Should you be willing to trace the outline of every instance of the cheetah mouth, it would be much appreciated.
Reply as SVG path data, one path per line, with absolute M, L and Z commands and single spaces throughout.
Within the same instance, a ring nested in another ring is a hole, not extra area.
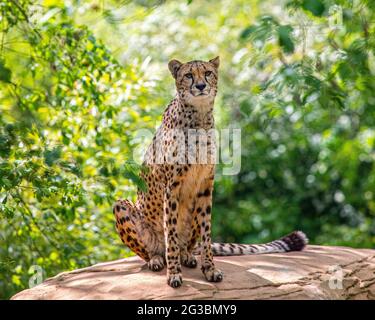
M 209 94 L 205 92 L 201 92 L 197 94 L 194 94 L 192 91 L 191 94 L 195 97 L 209 96 L 207 95 Z

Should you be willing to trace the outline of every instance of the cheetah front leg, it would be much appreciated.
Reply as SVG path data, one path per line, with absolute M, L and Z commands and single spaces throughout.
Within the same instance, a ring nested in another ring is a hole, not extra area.
M 181 268 L 180 257 L 180 250 L 178 242 L 177 229 L 178 214 L 179 204 L 179 198 L 178 200 L 181 184 L 179 181 L 174 181 L 169 184 L 166 189 L 164 199 L 164 232 L 166 248 L 166 254 L 165 254 L 167 266 L 167 281 L 170 286 L 174 288 L 181 286 L 182 282 Z
M 201 242 L 201 269 L 207 280 L 211 282 L 219 282 L 223 280 L 223 274 L 221 270 L 216 269 L 213 261 L 213 256 L 211 246 L 211 221 L 212 199 L 212 195 L 214 179 L 213 174 L 203 182 L 199 192 L 198 191 L 196 202 L 196 208 L 197 220 L 200 228 Z

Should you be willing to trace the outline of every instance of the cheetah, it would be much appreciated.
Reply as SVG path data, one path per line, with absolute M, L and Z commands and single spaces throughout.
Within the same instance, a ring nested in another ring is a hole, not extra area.
M 175 81 L 177 93 L 164 112 L 162 122 L 145 154 L 144 165 L 147 169 L 141 175 L 147 186 L 147 190 L 138 190 L 137 201 L 133 203 L 127 200 L 118 200 L 114 205 L 113 210 L 116 220 L 116 229 L 123 243 L 146 262 L 152 271 L 161 271 L 166 263 L 167 271 L 167 283 L 174 288 L 180 287 L 182 283 L 181 265 L 191 268 L 197 267 L 196 253 L 200 253 L 201 261 L 201 269 L 207 281 L 218 282 L 223 281 L 223 272 L 216 268 L 213 259 L 213 255 L 236 255 L 284 252 L 302 250 L 307 242 L 306 236 L 300 231 L 296 231 L 278 240 L 265 244 L 256 245 L 215 243 L 211 243 L 211 230 L 212 196 L 214 181 L 216 153 L 213 109 L 215 97 L 217 93 L 219 57 L 206 61 L 192 61 L 185 63 L 175 60 L 169 62 L 168 67 Z M 201 135 L 205 136 L 205 143 L 201 143 Z

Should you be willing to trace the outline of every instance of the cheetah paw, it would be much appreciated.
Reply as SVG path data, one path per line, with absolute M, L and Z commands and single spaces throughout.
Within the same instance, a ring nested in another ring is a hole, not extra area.
M 164 267 L 164 261 L 163 257 L 159 256 L 160 255 L 156 255 L 152 257 L 148 263 L 148 266 L 150 270 L 157 272 L 157 271 L 161 271 Z
M 192 255 L 184 255 L 181 257 L 181 261 L 184 266 L 191 268 L 196 268 L 197 266 L 197 262 L 196 258 Z
M 176 273 L 178 274 L 170 274 L 167 279 L 167 283 L 173 288 L 177 288 L 181 286 L 182 284 L 182 277 L 180 273 Z
M 221 282 L 223 279 L 223 272 L 215 268 L 208 269 L 204 270 L 202 267 L 202 270 L 207 280 L 207 281 L 212 282 Z

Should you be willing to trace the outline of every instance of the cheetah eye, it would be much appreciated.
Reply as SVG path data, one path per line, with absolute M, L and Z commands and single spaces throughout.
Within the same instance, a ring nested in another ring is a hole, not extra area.
M 206 71 L 205 76 L 207 77 L 211 75 L 213 73 L 210 71 Z
M 194 76 L 190 73 L 187 73 L 186 75 L 185 73 L 185 77 L 189 79 L 192 79 L 193 77 Z

